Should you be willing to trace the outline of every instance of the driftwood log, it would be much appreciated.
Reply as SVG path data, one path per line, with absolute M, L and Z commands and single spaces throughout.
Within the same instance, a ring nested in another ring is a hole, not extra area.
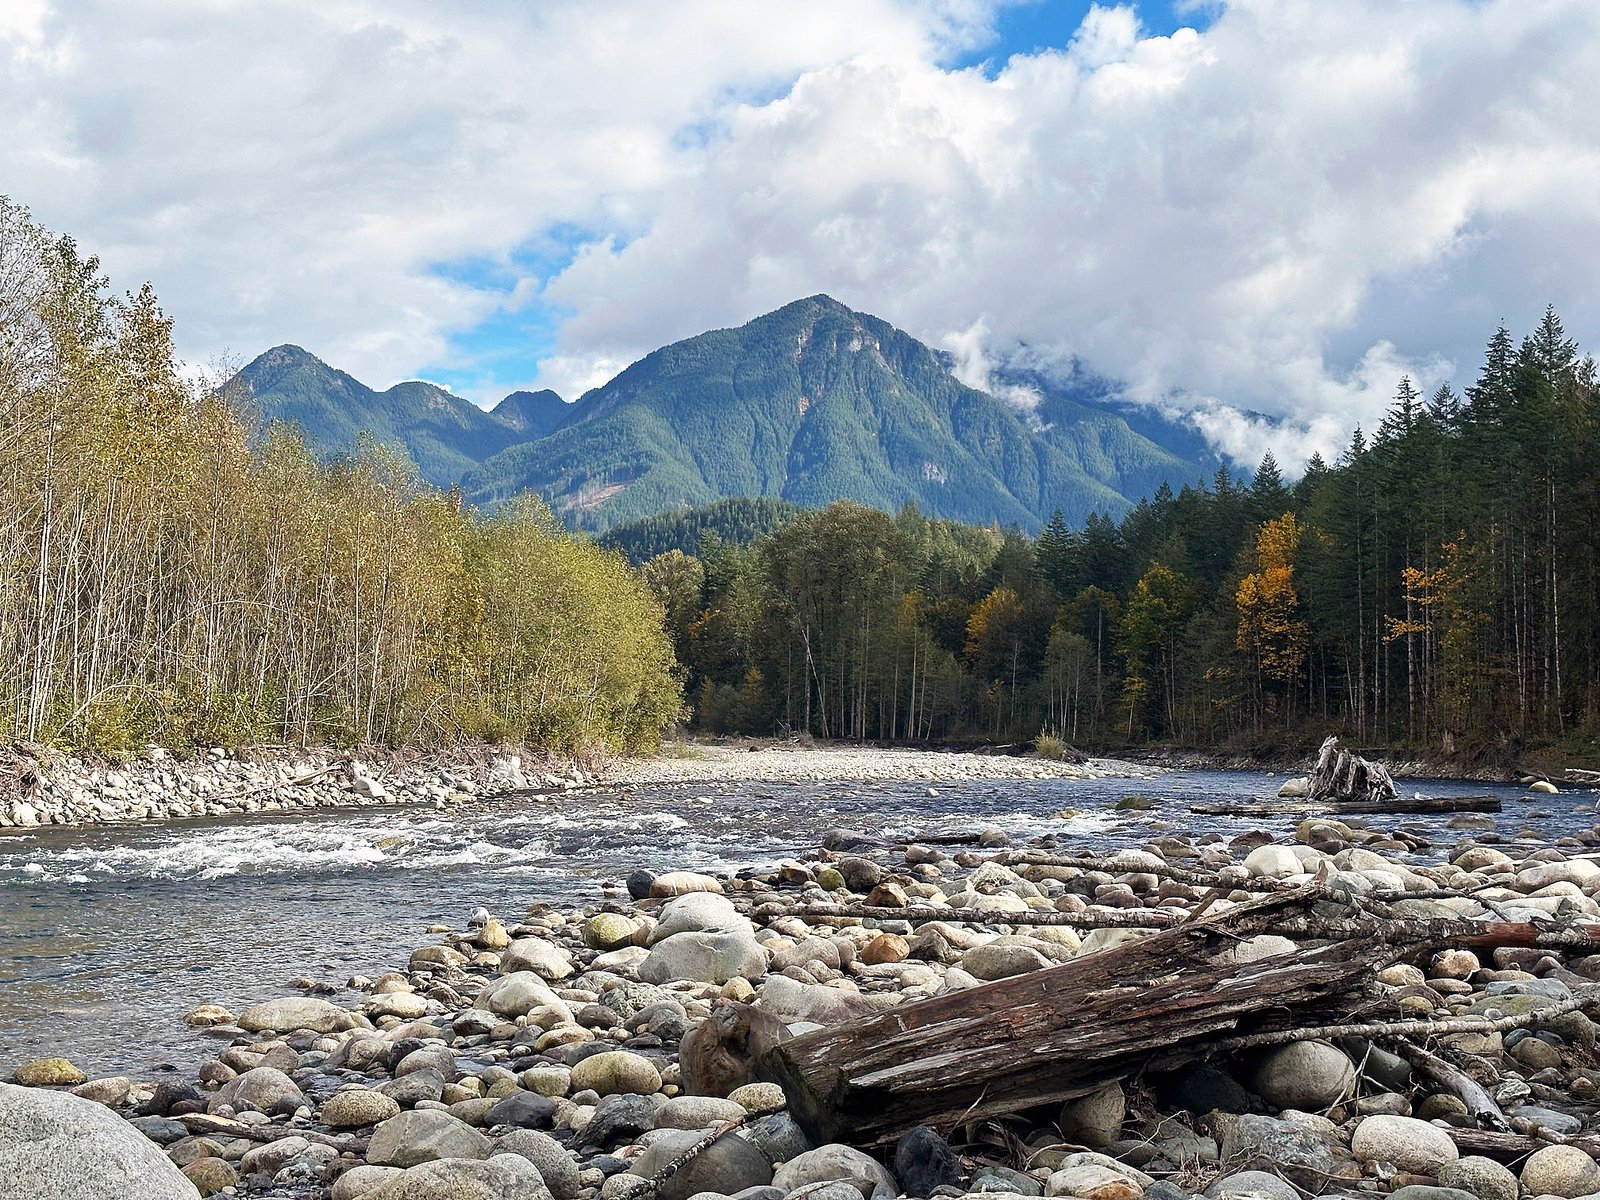
M 968 1120 L 1082 1096 L 1145 1065 L 1166 1069 L 1202 1058 L 1213 1041 L 1236 1034 L 1291 1027 L 1346 1012 L 1346 1000 L 1377 967 L 1394 959 L 1393 949 L 1370 939 L 1335 941 L 1314 949 L 1241 963 L 1228 951 L 1243 939 L 1270 930 L 1305 897 L 1270 897 L 1066 964 L 921 1001 L 786 1041 L 765 1054 L 757 1071 L 784 1087 L 792 1117 L 816 1140 L 885 1143 L 920 1122 L 948 1130 Z
M 1330 816 L 1380 814 L 1424 814 L 1469 812 L 1498 813 L 1503 809 L 1501 799 L 1489 796 L 1430 797 L 1396 797 L 1385 800 L 1335 801 L 1330 803 L 1307 800 L 1288 800 L 1272 802 L 1194 802 L 1187 807 L 1194 814 L 1260 817 L 1307 814 Z
M 1081 1096 L 1142 1068 L 1170 1069 L 1216 1053 L 1324 1036 L 1354 1035 L 1399 1038 L 1448 1032 L 1453 1025 L 1431 1021 L 1351 1021 L 1373 970 L 1420 951 L 1445 946 L 1549 946 L 1580 950 L 1600 949 L 1600 926 L 1549 928 L 1526 923 L 1336 915 L 1340 905 L 1327 889 L 1314 885 L 1240 905 L 1214 917 L 1191 917 L 1145 938 L 1056 966 L 896 1008 L 780 1043 L 760 1058 L 758 1074 L 783 1086 L 794 1118 L 816 1139 L 884 1144 L 919 1122 L 948 1130 L 970 1120 Z M 1315 947 L 1241 963 L 1230 950 L 1252 936 L 1271 932 L 1323 941 Z M 1589 992 L 1510 1020 L 1460 1019 L 1460 1028 L 1483 1029 L 1526 1024 L 1572 1008 L 1600 1008 L 1600 992 Z
M 1370 762 L 1341 747 L 1336 736 L 1330 736 L 1323 742 L 1310 778 L 1309 798 L 1313 800 L 1364 801 L 1371 803 L 1393 801 L 1398 793 L 1388 770 L 1380 764 Z

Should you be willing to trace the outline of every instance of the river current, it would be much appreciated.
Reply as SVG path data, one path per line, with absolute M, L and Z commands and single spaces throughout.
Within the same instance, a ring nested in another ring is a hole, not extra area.
M 530 903 L 591 901 L 634 868 L 724 870 L 761 865 L 814 850 L 826 829 L 843 826 L 899 838 L 1001 827 L 1017 842 L 1054 832 L 1065 850 L 1136 844 L 1164 831 L 1236 833 L 1257 827 L 1281 834 L 1295 819 L 1245 820 L 1190 814 L 1189 802 L 1272 798 L 1282 777 L 1243 772 L 1161 772 L 1089 781 L 676 785 L 489 803 L 444 812 L 401 808 L 0 834 L 0 1078 L 17 1062 L 62 1053 L 91 1074 L 144 1074 L 170 1063 L 191 1070 L 215 1043 L 182 1025 L 183 1012 L 208 1000 L 233 1008 L 289 991 L 288 980 L 305 975 L 341 987 L 348 977 L 402 967 L 431 922 L 461 927 L 479 905 L 514 923 Z M 1496 832 L 1506 838 L 1531 829 L 1544 842 L 1595 824 L 1594 793 L 1529 796 L 1521 790 L 1471 783 L 1401 780 L 1402 792 L 1426 795 L 1496 794 L 1505 801 Z M 1369 818 L 1377 826 L 1403 825 L 1433 839 L 1435 860 L 1464 835 L 1443 817 Z M 1134 794 L 1155 802 L 1145 811 L 1117 811 L 1116 802 Z

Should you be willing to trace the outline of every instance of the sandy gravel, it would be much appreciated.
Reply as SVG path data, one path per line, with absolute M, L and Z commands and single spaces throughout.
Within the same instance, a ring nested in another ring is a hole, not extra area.
M 649 785 L 740 781 L 763 782 L 799 782 L 836 780 L 945 782 L 994 779 L 1090 779 L 1114 776 L 1149 777 L 1156 770 L 1113 760 L 1094 760 L 1083 766 L 1028 757 L 865 747 L 817 747 L 726 744 L 676 743 L 668 746 L 660 758 L 618 760 L 601 772 L 606 783 L 614 785 Z

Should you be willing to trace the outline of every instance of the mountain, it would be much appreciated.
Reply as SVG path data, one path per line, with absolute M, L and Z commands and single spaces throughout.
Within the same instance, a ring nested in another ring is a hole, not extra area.
M 1149 412 L 1119 408 L 1114 386 L 1081 372 L 1060 379 L 1018 374 L 1002 381 L 1031 390 L 1036 403 L 1018 406 L 957 381 L 945 357 L 876 317 L 851 310 L 827 296 L 813 296 L 734 328 L 711 331 L 656 350 L 572 404 L 551 392 L 514 392 L 488 413 L 429 383 L 405 383 L 377 393 L 297 347 L 281 345 L 240 372 L 266 417 L 296 422 L 322 454 L 347 453 L 363 433 L 408 452 L 431 483 L 460 486 L 470 502 L 493 506 L 527 489 L 541 493 L 570 524 L 601 532 L 660 514 L 694 509 L 733 497 L 761 498 L 809 508 L 846 498 L 892 511 L 912 502 L 927 515 L 980 524 L 1009 523 L 1034 531 L 1058 508 L 1075 524 L 1097 510 L 1118 516 L 1165 481 L 1177 486 L 1209 477 L 1216 461 L 1194 432 Z
M 1044 432 L 1000 399 L 957 382 L 936 352 L 878 318 L 853 311 L 824 295 L 789 304 L 736 329 L 715 330 L 657 350 L 582 398 L 565 424 L 546 438 L 511 446 L 466 475 L 461 483 L 470 500 L 492 505 L 526 488 L 541 492 L 573 524 L 602 530 L 666 510 L 699 506 L 730 496 L 774 497 L 809 508 L 846 497 L 891 511 L 911 502 L 930 515 L 977 523 L 1003 522 L 1034 530 L 1058 507 L 1075 523 L 1094 511 L 1124 512 L 1134 499 L 1116 485 L 1160 474 L 1184 480 L 1200 472 L 1102 411 L 1062 412 L 1060 427 Z
M 416 464 L 422 478 L 438 486 L 451 487 L 486 458 L 525 438 L 524 427 L 487 412 L 435 385 L 420 381 L 404 382 L 378 393 L 295 345 L 281 345 L 262 354 L 241 370 L 236 380 L 247 387 L 264 421 L 296 424 L 319 454 L 329 457 L 355 452 L 362 437 L 405 451 Z M 527 427 L 540 427 L 549 393 L 537 393 L 527 403 Z M 510 411 L 523 413 L 524 401 Z
M 537 392 L 521 391 L 510 393 L 491 410 L 491 415 L 520 433 L 524 439 L 531 440 L 545 437 L 559 427 L 572 414 L 573 406 L 565 401 L 554 391 L 546 389 Z

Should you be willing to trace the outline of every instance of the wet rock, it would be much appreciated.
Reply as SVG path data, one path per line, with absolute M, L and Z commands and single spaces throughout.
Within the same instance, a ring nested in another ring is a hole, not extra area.
M 9 1192 L 19 1200 L 193 1200 L 200 1192 L 133 1123 L 127 1122 L 102 1105 L 67 1094 L 0 1084 L 0 1196 L 21 1180 L 28 1190 Z
M 71 1087 L 77 1084 L 88 1082 L 90 1078 L 65 1058 L 38 1058 L 31 1062 L 25 1062 L 11 1073 L 11 1082 L 23 1087 Z
M 595 1106 L 593 1114 L 575 1136 L 574 1144 L 578 1146 L 605 1147 L 618 1140 L 634 1138 L 654 1128 L 659 1103 L 657 1097 L 634 1094 L 620 1094 L 604 1098 Z
M 490 1107 L 486 1110 L 484 1121 L 489 1127 L 506 1126 L 521 1129 L 550 1129 L 556 1119 L 557 1105 L 554 1100 L 530 1091 L 517 1091 L 497 1100 L 490 1099 Z

